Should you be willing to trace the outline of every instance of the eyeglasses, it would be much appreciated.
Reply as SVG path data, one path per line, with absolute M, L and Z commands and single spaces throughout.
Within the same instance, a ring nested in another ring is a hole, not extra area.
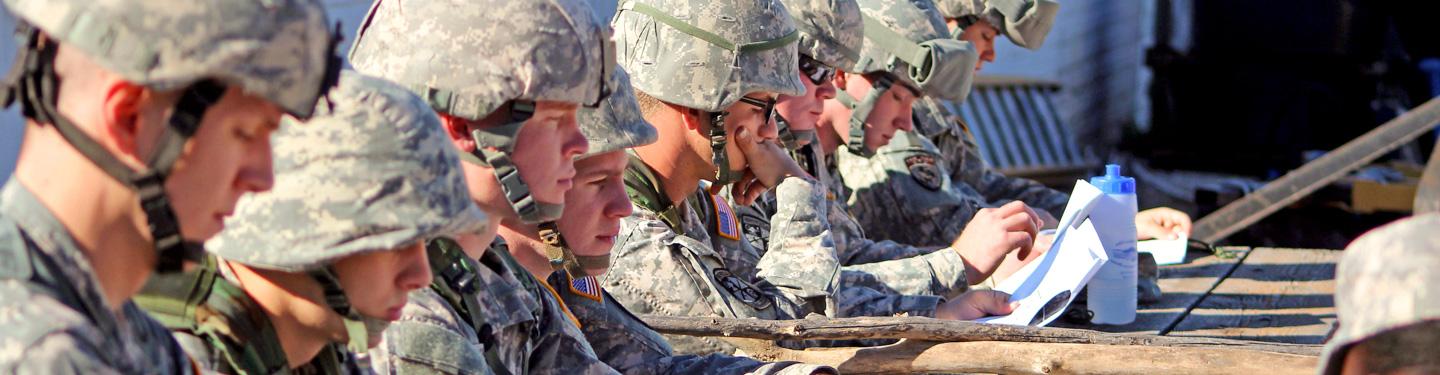
M 799 59 L 799 68 L 810 81 L 817 86 L 831 81 L 836 74 L 836 69 L 805 55 L 801 55 Z
M 764 100 L 742 96 L 739 101 L 757 107 L 761 108 L 764 113 L 764 118 L 762 124 L 768 123 L 775 113 L 774 106 L 776 102 L 776 98 L 768 98 Z

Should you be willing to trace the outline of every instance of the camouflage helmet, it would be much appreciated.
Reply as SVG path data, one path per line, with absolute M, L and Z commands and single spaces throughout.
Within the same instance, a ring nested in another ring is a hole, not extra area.
M 630 72 L 635 89 L 665 102 L 710 112 L 723 111 L 749 93 L 768 92 L 790 95 L 802 94 L 804 89 L 795 70 L 798 65 L 796 41 L 798 32 L 785 7 L 777 0 L 629 0 L 621 3 L 613 21 L 618 47 L 617 57 L 621 65 Z
M 190 137 L 197 132 L 206 112 L 219 101 L 230 86 L 259 97 L 294 116 L 309 117 L 317 101 L 334 85 L 341 61 L 333 54 L 338 35 L 327 30 L 324 8 L 316 0 L 266 1 L 223 0 L 196 2 L 101 0 L 2 0 L 5 7 L 18 18 L 20 43 L 14 64 L 0 91 L 0 107 L 19 102 L 27 119 L 54 127 L 73 148 L 107 175 L 136 192 L 156 254 L 155 271 L 163 273 L 181 271 L 184 259 L 197 259 L 202 252 L 198 243 L 184 237 L 164 184 Z M 154 91 L 179 92 L 142 170 L 131 168 L 58 110 L 59 95 L 55 89 L 60 79 L 54 60 L 61 45 L 89 58 L 94 64 L 128 82 Z
M 134 84 L 161 91 L 183 89 L 199 81 L 210 79 L 240 88 L 275 104 L 291 115 L 308 117 L 318 100 L 332 84 L 340 63 L 333 50 L 339 36 L 327 29 L 325 10 L 317 0 L 252 1 L 204 1 L 196 2 L 97 0 L 4 0 L 5 7 L 19 19 L 41 30 L 49 37 L 78 50 L 107 70 Z
M 657 138 L 656 129 L 643 118 L 627 73 L 621 68 L 616 68 L 611 77 L 610 84 L 615 90 L 598 108 L 582 108 L 578 115 L 579 127 L 590 145 L 589 151 L 577 159 L 581 159 L 653 143 Z M 537 228 L 552 269 L 563 270 L 576 277 L 588 274 L 587 270 L 609 268 L 609 255 L 589 256 L 575 254 L 565 241 L 555 222 L 551 221 L 540 224 Z
M 862 46 L 864 38 L 863 23 L 858 3 L 854 0 L 782 0 L 787 9 L 793 17 L 799 33 L 798 45 L 800 54 L 810 57 L 831 67 L 844 68 L 852 67 L 858 62 L 859 54 L 858 48 Z
M 934 0 L 945 19 L 954 19 L 958 21 L 958 27 L 951 34 L 958 36 L 967 26 L 982 18 L 995 27 L 1013 43 L 1021 47 L 1033 50 L 1040 48 L 1052 27 L 1060 5 L 1052 0 Z
M 475 130 L 471 135 L 477 143 L 476 151 L 460 155 L 464 161 L 492 167 L 517 215 L 525 222 L 536 223 L 559 218 L 564 205 L 535 201 L 509 156 L 514 150 L 521 127 L 533 113 L 536 101 L 556 101 L 596 106 L 608 93 L 605 81 L 614 63 L 613 45 L 607 25 L 597 19 L 584 0 L 451 0 L 417 1 L 376 0 L 369 11 L 350 53 L 352 63 L 359 71 L 396 81 L 423 97 L 437 112 L 470 120 L 480 120 L 508 105 L 510 116 L 504 125 Z
M 978 57 L 977 52 L 970 43 L 947 38 L 945 22 L 929 0 L 859 0 L 864 22 L 865 43 L 861 49 L 859 62 L 846 71 L 861 74 L 881 72 L 872 82 L 872 91 L 863 98 L 855 98 L 843 89 L 838 90 L 836 99 L 853 110 L 849 120 L 850 127 L 846 147 L 852 153 L 866 157 L 873 156 L 876 151 L 864 145 L 865 121 L 882 95 L 897 81 L 919 96 L 963 101 L 968 94 Z
M 1333 336 L 1326 345 L 1321 361 L 1320 374 L 1340 374 L 1346 352 L 1357 343 L 1385 332 L 1423 322 L 1440 320 L 1440 274 L 1434 271 L 1440 267 L 1440 241 L 1434 233 L 1435 228 L 1440 228 L 1440 214 L 1432 213 L 1401 220 L 1374 230 L 1362 236 L 1348 246 L 1337 268 L 1335 301 L 1338 325 Z
M 615 90 L 596 108 L 582 108 L 578 113 L 578 119 L 581 131 L 590 144 L 589 151 L 579 158 L 584 158 L 601 154 L 645 145 L 655 142 L 658 136 L 654 127 L 643 118 L 628 73 L 622 68 L 617 67 L 611 76 L 610 85 Z

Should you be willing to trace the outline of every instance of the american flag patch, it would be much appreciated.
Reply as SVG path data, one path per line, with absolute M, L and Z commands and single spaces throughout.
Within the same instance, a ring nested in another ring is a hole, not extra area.
M 711 200 L 715 208 L 717 228 L 717 233 L 722 237 L 732 240 L 741 240 L 738 219 L 727 202 L 717 195 L 712 195 Z
M 597 302 L 603 302 L 602 295 L 602 289 L 595 276 L 586 276 L 578 278 L 571 277 L 569 289 L 573 293 L 580 296 L 591 299 Z

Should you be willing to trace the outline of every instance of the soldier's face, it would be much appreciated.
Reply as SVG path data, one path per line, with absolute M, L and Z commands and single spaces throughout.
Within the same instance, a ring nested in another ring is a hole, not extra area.
M 999 33 L 998 29 L 982 18 L 973 24 L 965 28 L 959 37 L 960 40 L 967 41 L 971 43 L 976 49 L 978 56 L 977 62 L 975 70 L 980 71 L 987 62 L 993 62 L 995 59 L 995 53 L 994 42 Z
M 898 82 L 888 88 L 886 92 L 881 95 L 865 121 L 864 138 L 864 145 L 871 150 L 877 149 L 889 143 L 897 130 L 911 131 L 913 127 L 913 121 L 911 113 L 916 97 L 913 91 L 903 84 Z M 863 79 L 851 79 L 846 82 L 847 90 L 853 97 L 862 98 L 868 95 L 873 90 L 872 81 L 868 76 Z M 847 130 L 840 135 L 849 134 Z
M 570 103 L 539 101 L 533 116 L 527 121 L 516 137 L 517 146 L 512 156 L 521 177 L 526 183 L 535 199 L 541 202 L 555 204 L 563 203 L 565 192 L 572 187 L 575 174 L 574 158 L 588 151 L 588 144 L 579 129 L 576 117 L 578 105 Z
M 270 134 L 276 129 L 283 112 L 279 108 L 257 97 L 241 93 L 239 89 L 231 88 L 205 113 L 198 131 L 186 145 L 166 182 L 166 189 L 173 208 L 181 224 L 182 235 L 188 240 L 203 241 L 217 234 L 223 227 L 224 219 L 232 213 L 239 198 L 246 193 L 270 190 L 273 182 Z M 142 130 L 137 139 L 141 150 L 147 154 L 154 148 L 154 140 L 164 121 L 152 121 L 149 130 Z M 156 119 L 169 118 L 157 114 Z
M 814 130 L 817 122 L 824 108 L 824 101 L 835 98 L 836 88 L 831 80 L 824 80 L 818 84 L 812 81 L 809 74 L 802 69 L 798 71 L 801 76 L 800 80 L 806 89 L 806 94 L 799 96 L 781 95 L 777 97 L 776 108 L 776 114 L 786 119 L 792 131 L 805 131 Z M 802 145 L 807 143 L 811 140 L 808 138 L 799 140 Z
M 725 110 L 729 113 L 725 118 L 725 124 L 727 135 L 726 150 L 731 170 L 739 171 L 745 170 L 749 164 L 737 142 L 735 135 L 742 128 L 752 135 L 753 142 L 776 142 L 778 138 L 778 131 L 773 116 L 769 116 L 767 112 L 771 108 L 763 108 L 759 106 L 741 101 L 737 101 Z M 745 97 L 761 102 L 774 103 L 775 93 L 751 93 Z M 708 137 L 705 142 L 708 146 Z
M 609 254 L 620 231 L 620 220 L 632 213 L 632 206 L 625 191 L 623 176 L 628 160 L 625 151 L 613 151 L 581 159 L 575 163 L 577 171 L 575 187 L 568 191 L 565 198 L 566 212 L 557 222 L 558 228 L 575 254 L 586 256 L 604 256 Z M 586 269 L 590 275 L 602 275 L 606 269 Z
M 407 296 L 410 291 L 428 286 L 432 277 L 423 242 L 416 242 L 406 246 L 386 251 L 373 252 L 355 255 L 339 259 L 332 265 L 335 275 L 345 292 L 349 303 L 361 314 L 370 317 L 392 321 L 400 319 L 402 308 L 408 301 Z M 369 337 L 371 347 L 377 345 L 381 337 Z M 340 332 L 344 332 L 342 325 Z

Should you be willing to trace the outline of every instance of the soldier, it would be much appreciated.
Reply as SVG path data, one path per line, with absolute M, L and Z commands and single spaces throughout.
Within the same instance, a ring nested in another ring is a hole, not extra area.
M 627 148 L 655 142 L 656 130 L 642 118 L 626 73 L 618 69 L 612 77 L 613 93 L 599 109 L 580 109 L 579 119 L 582 131 L 590 143 L 591 149 L 576 162 L 576 186 L 566 193 L 566 214 L 555 223 L 564 240 L 553 241 L 572 250 L 576 259 L 590 259 L 582 269 L 555 269 L 548 254 L 553 253 L 552 245 L 541 239 L 537 227 L 515 230 L 507 226 L 501 228 L 500 234 L 507 239 L 518 261 L 538 277 L 546 277 L 578 320 L 587 340 L 606 364 L 624 374 L 800 374 L 833 373 L 831 368 L 785 362 L 769 364 L 748 358 L 722 354 L 700 355 L 675 355 L 665 339 L 633 315 L 604 291 L 595 276 L 605 274 L 612 245 L 619 234 L 620 220 L 633 212 L 623 181 L 623 175 L 628 163 Z
M 1435 271 L 1440 265 L 1440 236 L 1435 235 L 1435 228 L 1440 227 L 1440 214 L 1429 213 L 1398 221 L 1365 234 L 1350 245 L 1338 265 L 1336 283 L 1337 328 L 1324 349 L 1319 373 L 1323 375 L 1352 374 L 1440 374 L 1440 356 L 1435 355 L 1440 342 L 1440 274 Z
M 595 18 L 585 2 L 572 0 L 412 1 L 381 0 L 374 3 L 351 54 L 356 69 L 395 80 L 417 92 L 438 113 L 453 144 L 459 147 L 472 197 L 490 216 L 492 226 L 545 223 L 557 219 L 562 212 L 564 193 L 574 183 L 573 159 L 586 151 L 587 143 L 576 125 L 575 112 L 580 105 L 596 106 L 605 95 L 605 70 L 609 68 L 608 27 Z M 493 230 L 431 241 L 426 247 L 435 276 L 430 287 L 413 293 L 400 321 L 386 331 L 383 344 L 370 352 L 375 369 L 382 373 L 465 373 L 489 371 L 502 374 L 551 373 L 581 374 L 614 372 L 597 359 L 570 314 L 547 286 L 516 264 L 505 244 Z
M 333 52 L 335 36 L 327 29 L 325 13 L 318 1 L 213 1 L 197 3 L 142 1 L 4 0 L 5 7 L 17 18 L 20 48 L 0 102 L 19 101 L 28 121 L 15 175 L 0 194 L 0 328 L 0 373 L 191 373 L 197 370 L 165 328 L 140 310 L 130 299 L 154 272 L 177 272 L 184 259 L 201 255 L 198 244 L 216 234 L 240 195 L 267 190 L 272 184 L 269 137 L 284 113 L 305 118 L 333 83 L 340 62 Z
M 876 237 L 925 246 L 946 244 L 962 231 L 981 209 L 1019 201 L 1036 208 L 1048 227 L 1053 227 L 1068 200 L 1068 195 L 1027 179 L 1006 177 L 990 168 L 981 158 L 969 128 L 952 109 L 965 99 L 962 94 L 958 99 L 925 98 L 915 105 L 916 131 L 897 132 L 891 143 L 869 158 L 842 157 L 839 161 L 845 184 L 852 190 L 849 199 L 864 228 Z M 987 62 L 995 61 L 993 38 L 1002 34 L 1020 47 L 1038 49 L 1048 34 L 1059 4 L 1049 0 L 940 0 L 936 3 L 952 28 L 951 35 L 976 46 L 979 58 L 975 67 L 977 71 Z M 1188 233 L 1191 219 L 1182 212 L 1167 207 L 1143 211 L 1136 217 L 1139 238 L 1172 238 L 1178 233 Z M 1008 259 L 996 275 L 1008 275 L 1025 263 L 1017 254 Z
M 869 306 L 894 306 L 889 309 L 866 308 L 872 312 L 933 317 L 951 315 L 939 310 L 947 299 L 955 299 L 965 292 L 969 284 L 983 279 L 992 270 L 968 268 L 984 262 L 961 259 L 985 257 L 981 245 L 998 246 L 1001 242 L 977 243 L 983 236 L 967 236 L 971 242 L 940 251 L 919 248 L 888 241 L 868 240 L 843 201 L 836 198 L 844 196 L 843 185 L 837 181 L 832 157 L 827 157 L 812 140 L 825 101 L 836 97 L 836 89 L 830 79 L 836 75 L 836 66 L 853 68 L 861 58 L 879 59 L 885 56 L 863 56 L 850 46 L 860 46 L 863 39 L 861 7 L 853 0 L 792 0 L 785 3 L 795 17 L 800 33 L 801 55 L 798 73 L 807 90 L 805 95 L 793 96 L 782 95 L 777 102 L 777 122 L 794 135 L 787 144 L 794 145 L 791 155 L 826 187 L 829 220 L 840 261 L 844 265 L 841 282 L 841 293 L 848 301 L 866 301 Z M 777 210 L 773 196 L 767 194 L 755 204 L 737 207 L 741 224 L 753 246 L 762 252 L 773 238 L 769 235 L 770 218 Z M 920 9 L 896 2 L 890 12 L 894 18 L 922 15 Z M 903 25 L 925 24 L 928 20 L 917 19 L 898 22 Z M 996 259 L 1011 247 L 990 249 Z M 885 53 L 880 49 L 871 48 L 863 50 L 872 54 Z M 1034 232 L 1035 225 L 1032 221 L 1027 230 Z M 965 65 L 971 62 L 967 59 L 960 59 Z M 866 306 L 851 302 L 849 306 Z M 845 315 L 860 315 L 846 311 Z
M 287 120 L 275 136 L 275 185 L 272 192 L 248 195 L 241 200 L 225 231 L 206 245 L 210 253 L 195 270 L 153 278 L 136 301 L 172 329 L 181 346 L 208 372 L 241 374 L 306 373 L 360 373 L 353 353 L 362 353 L 379 342 L 381 330 L 399 317 L 409 291 L 427 286 L 431 277 L 423 244 L 427 239 L 479 230 L 486 224 L 484 215 L 470 200 L 457 155 L 428 105 L 398 85 L 346 70 L 327 101 L 308 122 Z

